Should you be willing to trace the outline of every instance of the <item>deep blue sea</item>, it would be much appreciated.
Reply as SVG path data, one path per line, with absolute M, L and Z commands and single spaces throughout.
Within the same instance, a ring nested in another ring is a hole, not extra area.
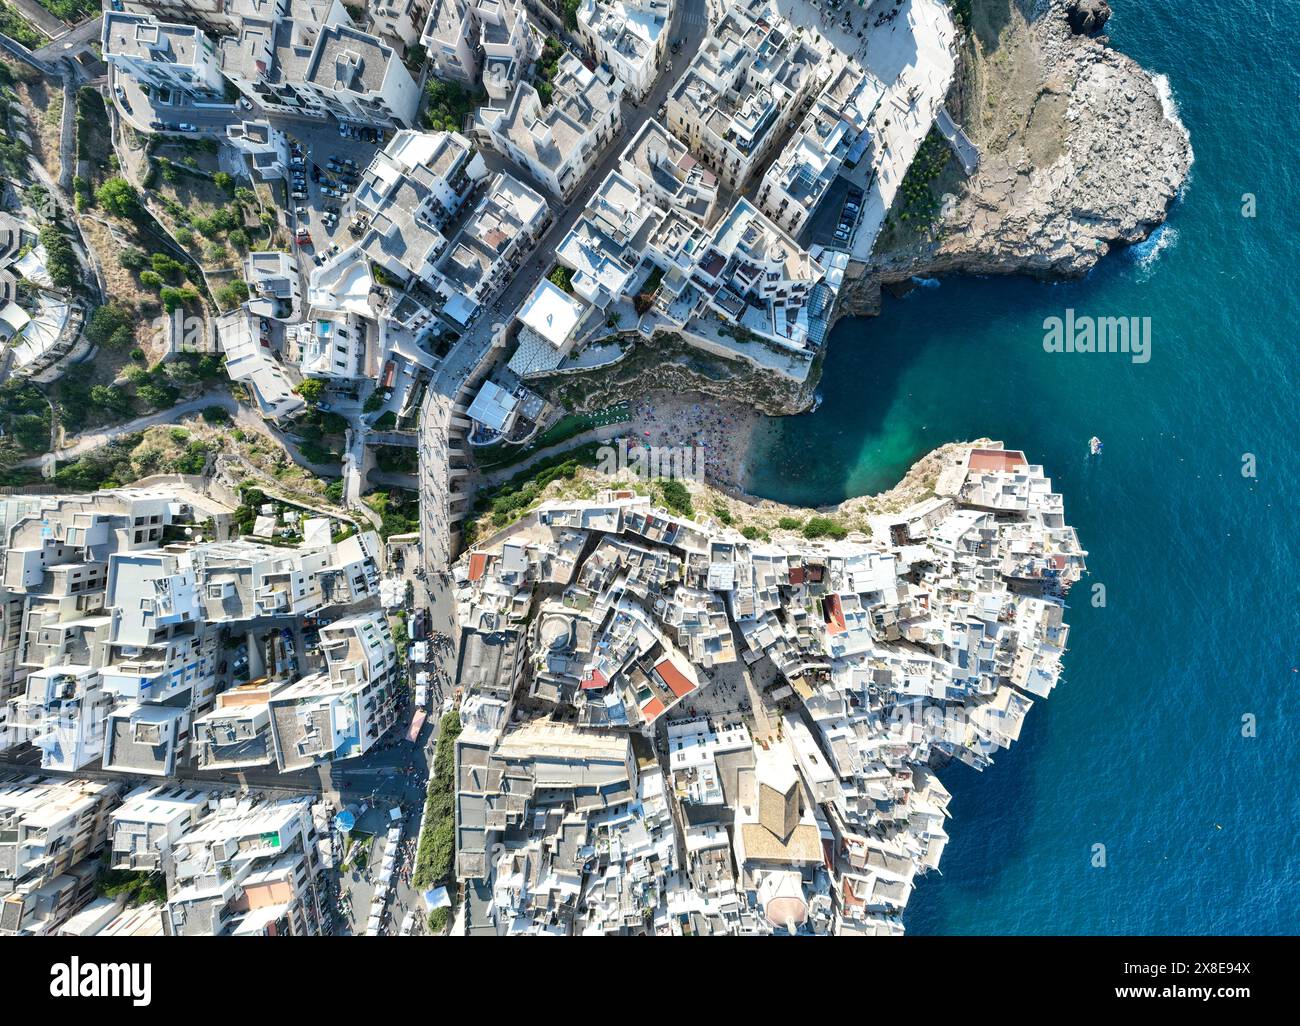
M 1159 236 L 1140 247 L 1110 254 L 1084 282 L 1050 285 L 1024 280 L 952 279 L 885 304 L 881 317 L 841 322 L 830 343 L 817 413 L 780 421 L 752 484 L 758 494 L 798 503 L 826 503 L 888 487 L 919 456 L 940 443 L 991 435 L 1045 465 L 1089 554 L 1090 574 L 1070 598 L 1071 645 L 1061 686 L 1031 712 L 1019 743 L 982 774 L 954 765 L 943 777 L 954 794 L 943 873 L 922 879 L 904 920 L 911 934 L 1300 933 L 1300 588 L 1298 380 L 1300 376 L 1300 246 L 1300 6 L 1293 0 L 1112 0 L 1111 42 L 1169 82 L 1196 152 L 1191 181 Z M 1120 355 L 1045 354 L 1043 320 L 1071 306 L 1081 314 L 1151 316 L 1152 359 L 1140 366 Z M 1095 433 L 1106 442 L 1100 461 L 1086 459 L 1087 439 Z M 1093 609 L 1089 589 L 1105 584 L 1108 604 Z M 1107 867 L 1092 868 L 1092 845 L 1106 845 Z M 1258 216 L 1242 217 L 1244 193 L 1257 196 Z M 1256 716 L 1258 737 L 1241 737 L 1245 714 Z M 1242 477 L 1245 453 L 1257 458 L 1257 478 Z

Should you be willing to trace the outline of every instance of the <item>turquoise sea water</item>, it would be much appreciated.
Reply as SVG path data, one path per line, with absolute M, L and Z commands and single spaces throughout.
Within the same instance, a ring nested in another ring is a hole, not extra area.
M 952 280 L 887 303 L 881 317 L 842 322 L 831 340 L 818 412 L 780 422 L 751 483 L 756 493 L 798 503 L 825 503 L 887 487 L 922 453 L 945 441 L 992 436 L 1045 464 L 1089 553 L 1090 575 L 1071 597 L 1072 636 L 1062 686 L 1034 708 L 1018 743 L 982 775 L 955 765 L 944 776 L 954 795 L 943 874 L 922 879 L 905 918 L 910 933 L 1300 933 L 1300 702 L 1299 531 L 1295 512 L 1300 483 L 1298 408 L 1300 309 L 1296 235 L 1300 230 L 1300 35 L 1290 0 L 1112 0 L 1113 44 L 1169 80 L 1196 155 L 1190 184 L 1155 241 L 1109 256 L 1084 282 L 1051 285 L 1022 280 Z M 1153 359 L 1142 367 L 1119 355 L 1049 355 L 1042 350 L 1043 320 L 1071 306 L 1081 314 L 1151 316 Z M 1106 442 L 1100 461 L 1086 459 L 1087 439 L 1096 433 Z M 1104 582 L 1108 605 L 1092 609 L 1088 587 Z M 1257 717 L 1258 738 L 1241 738 L 1242 715 Z M 1241 216 L 1243 193 L 1259 198 L 1256 219 Z M 1091 848 L 1105 843 L 1109 866 L 1091 868 Z M 1240 474 L 1245 452 L 1258 458 L 1257 479 Z

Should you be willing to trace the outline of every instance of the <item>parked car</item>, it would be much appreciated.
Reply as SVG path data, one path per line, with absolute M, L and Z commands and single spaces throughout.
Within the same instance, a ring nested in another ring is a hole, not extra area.
M 197 132 L 198 130 L 197 126 L 191 123 L 180 123 L 178 127 L 181 132 Z
M 240 97 L 238 102 L 243 109 L 251 111 L 253 108 L 251 101 L 245 97 Z

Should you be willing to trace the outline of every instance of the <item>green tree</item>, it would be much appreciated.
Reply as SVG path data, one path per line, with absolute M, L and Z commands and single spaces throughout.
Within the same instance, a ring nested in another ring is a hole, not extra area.
M 240 279 L 234 279 L 217 291 L 217 299 L 223 306 L 233 307 L 248 300 L 250 293 L 247 283 Z
M 148 407 L 155 410 L 167 408 L 174 405 L 178 397 L 177 391 L 173 388 L 151 382 L 138 386 L 136 393 L 138 399 Z
M 120 176 L 115 176 L 105 181 L 96 191 L 95 197 L 98 204 L 111 214 L 124 218 L 132 218 L 138 214 L 140 208 L 138 195 L 134 187 L 125 179 Z
M 60 228 L 52 224 L 48 224 L 39 231 L 39 239 L 46 251 L 46 267 L 55 286 L 62 288 L 72 288 L 81 281 L 80 265 L 69 241 Z
M 168 286 L 161 289 L 160 295 L 165 309 L 168 313 L 172 313 L 177 309 L 189 303 L 195 302 L 198 298 L 198 292 L 193 288 L 189 286 L 178 288 Z M 141 277 L 143 281 L 145 275 L 143 273 Z
M 103 346 L 124 347 L 133 342 L 132 321 L 130 313 L 122 306 L 115 304 L 108 304 L 96 308 L 92 313 L 85 328 L 86 337 L 93 344 Z
M 669 510 L 685 517 L 691 517 L 694 513 L 693 505 L 690 494 L 683 483 L 676 479 L 665 479 L 660 484 L 664 503 Z
M 324 381 L 316 378 L 306 378 L 298 385 L 296 392 L 309 404 L 314 405 L 320 402 L 324 396 L 326 389 Z

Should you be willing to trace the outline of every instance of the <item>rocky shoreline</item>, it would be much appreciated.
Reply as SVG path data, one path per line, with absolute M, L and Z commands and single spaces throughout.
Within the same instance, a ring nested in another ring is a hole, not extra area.
M 1168 97 L 1167 86 L 1102 38 L 1077 33 L 1071 28 L 1072 0 L 975 0 L 972 29 L 962 47 L 957 80 L 949 97 L 949 109 L 981 151 L 981 164 L 974 177 L 946 197 L 942 220 L 926 238 L 880 255 L 842 292 L 838 316 L 876 315 L 882 287 L 909 282 L 913 276 L 1019 274 L 1049 279 L 1083 277 L 1113 246 L 1139 243 L 1161 224 L 1185 183 L 1193 158 L 1189 137 Z
M 1188 177 L 1193 158 L 1189 139 L 1163 83 L 1096 33 L 1109 11 L 1099 0 L 972 0 L 972 24 L 960 48 L 958 74 L 948 97 L 948 110 L 981 151 L 981 165 L 971 179 L 946 178 L 942 219 L 928 232 L 877 254 L 869 264 L 850 266 L 834 317 L 873 316 L 879 312 L 882 290 L 906 292 L 914 278 L 950 275 L 1025 275 L 1049 280 L 1082 277 L 1115 246 L 1142 242 L 1163 222 Z M 806 412 L 814 404 L 822 357 L 802 386 L 774 382 L 738 362 L 702 355 L 666 337 L 638 346 L 633 356 L 600 373 L 558 382 L 552 399 L 574 409 L 593 409 L 619 399 L 642 397 L 642 383 L 693 402 L 695 396 L 732 418 L 733 444 L 741 450 L 740 436 L 755 438 L 762 418 Z M 745 458 L 727 460 L 726 493 L 755 512 L 789 515 L 790 509 L 744 495 Z M 752 408 L 752 418 L 733 410 L 735 402 Z

